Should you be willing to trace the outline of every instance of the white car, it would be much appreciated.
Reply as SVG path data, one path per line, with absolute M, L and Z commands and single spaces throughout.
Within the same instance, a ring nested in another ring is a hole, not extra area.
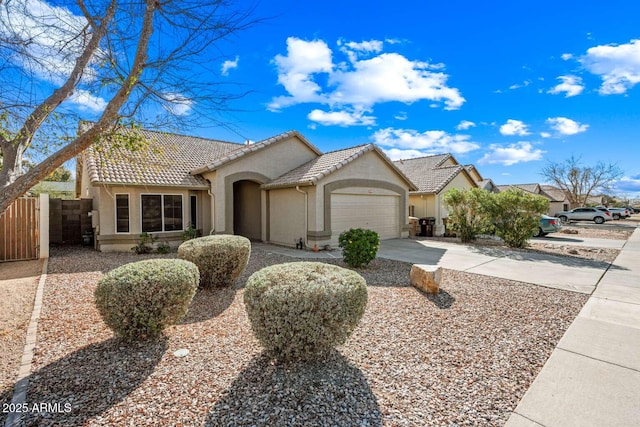
M 631 214 L 627 208 L 608 208 L 612 215 L 613 219 L 625 219 L 631 216 Z
M 593 221 L 597 224 L 601 224 L 605 222 L 613 219 L 613 217 L 609 210 L 605 208 L 581 207 L 568 211 L 564 211 L 556 214 L 555 216 L 557 217 L 564 223 L 571 221 Z

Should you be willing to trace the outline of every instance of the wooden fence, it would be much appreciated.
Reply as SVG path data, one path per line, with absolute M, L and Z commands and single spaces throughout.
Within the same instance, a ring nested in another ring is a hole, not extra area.
M 15 201 L 4 213 L 0 215 L 0 262 L 5 261 L 12 261 L 37 259 L 39 255 L 39 216 L 37 198 L 20 198 Z

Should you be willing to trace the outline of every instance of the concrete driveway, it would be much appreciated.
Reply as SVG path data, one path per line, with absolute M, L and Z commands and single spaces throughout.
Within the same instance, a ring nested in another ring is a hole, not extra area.
M 592 293 L 601 277 L 610 267 L 610 263 L 561 256 L 491 247 L 457 244 L 437 241 L 405 239 L 382 240 L 378 253 L 379 257 L 420 264 L 438 265 L 445 268 L 502 278 L 549 287 L 588 294 Z M 607 239 L 576 239 L 563 237 L 564 241 L 554 240 L 547 238 L 541 240 L 556 243 L 591 246 L 597 244 L 614 246 L 599 246 L 621 248 L 625 241 L 603 242 Z

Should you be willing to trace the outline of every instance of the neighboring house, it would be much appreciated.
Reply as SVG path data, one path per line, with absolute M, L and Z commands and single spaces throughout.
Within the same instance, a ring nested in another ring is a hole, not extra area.
M 459 164 L 451 154 L 442 154 L 411 159 L 395 161 L 395 165 L 417 186 L 417 190 L 409 191 L 409 216 L 435 218 L 435 235 L 441 235 L 445 233 L 445 221 L 449 213 L 442 200 L 442 195 L 452 188 L 465 190 L 478 187 L 477 183 L 465 166 Z M 476 175 L 481 178 L 479 174 Z
M 575 206 L 572 207 L 570 202 L 565 191 L 559 188 L 552 185 L 541 185 L 541 194 L 546 196 L 550 200 L 549 215 L 554 215 L 559 212 L 567 211 L 575 207 Z
M 356 227 L 374 229 L 384 239 L 408 236 L 408 191 L 416 189 L 411 182 L 373 143 L 323 154 L 300 134 L 292 131 L 249 145 L 143 130 L 137 131 L 150 144 L 149 148 L 136 152 L 120 149 L 103 142 L 102 149 L 88 148 L 78 158 L 79 196 L 93 199 L 93 219 L 97 248 L 102 251 L 129 250 L 137 241 L 141 232 L 151 233 L 161 241 L 179 244 L 183 230 L 190 225 L 205 234 L 239 234 L 255 240 L 293 246 L 301 239 L 309 247 L 336 246 L 340 232 Z
M 474 165 L 466 165 L 465 168 L 471 177 L 474 179 L 478 186 L 480 188 L 490 192 L 495 193 L 499 192 L 498 188 L 491 179 L 484 179 Z
M 38 196 L 45 193 L 49 194 L 50 198 L 73 199 L 75 196 L 75 182 L 42 181 L 41 181 L 29 190 L 29 194 L 33 196 Z
M 547 214 L 552 216 L 559 212 L 571 209 L 570 204 L 565 192 L 561 189 L 551 185 L 542 185 L 535 183 L 530 184 L 522 184 L 500 185 L 497 186 L 499 192 L 504 191 L 510 188 L 517 188 L 529 193 L 545 197 L 549 200 L 549 207 Z

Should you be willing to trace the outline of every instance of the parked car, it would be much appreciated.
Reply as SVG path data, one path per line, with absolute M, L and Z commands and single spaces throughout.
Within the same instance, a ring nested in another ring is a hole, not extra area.
M 534 235 L 534 237 L 543 237 L 550 233 L 559 231 L 562 227 L 561 221 L 557 218 L 546 215 L 542 215 L 539 222 L 539 226 Z
M 611 212 L 613 219 L 618 220 L 627 218 L 631 216 L 631 212 L 626 208 L 609 208 L 610 213 Z
M 569 211 L 564 211 L 556 214 L 555 216 L 557 217 L 564 223 L 571 221 L 593 221 L 597 224 L 601 224 L 605 222 L 613 219 L 613 217 L 607 208 L 580 207 Z

